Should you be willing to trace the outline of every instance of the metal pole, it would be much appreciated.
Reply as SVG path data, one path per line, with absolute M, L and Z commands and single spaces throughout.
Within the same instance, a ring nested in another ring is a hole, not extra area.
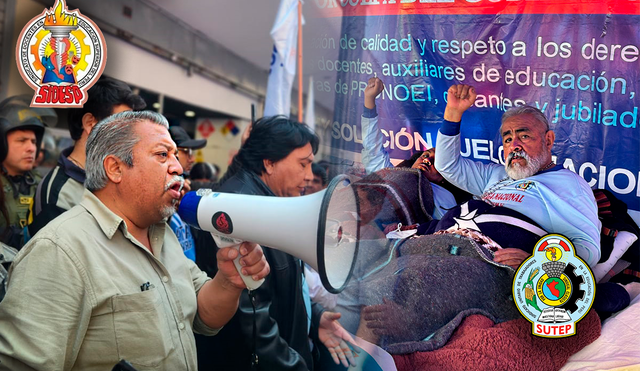
M 298 122 L 303 122 L 303 82 L 302 84 L 303 77 L 302 54 L 302 2 L 298 0 Z

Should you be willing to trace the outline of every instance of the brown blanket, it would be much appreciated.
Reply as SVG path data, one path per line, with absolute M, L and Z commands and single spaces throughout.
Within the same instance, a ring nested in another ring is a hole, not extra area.
M 595 311 L 591 310 L 576 326 L 577 335 L 561 339 L 547 339 L 531 335 L 531 324 L 523 318 L 496 324 L 487 317 L 480 315 L 472 315 L 466 318 L 444 347 L 430 352 L 415 352 L 410 354 L 393 356 L 398 371 L 457 370 L 488 370 L 492 371 L 509 370 L 559 370 L 567 361 L 570 356 L 598 338 L 601 330 L 601 323 Z

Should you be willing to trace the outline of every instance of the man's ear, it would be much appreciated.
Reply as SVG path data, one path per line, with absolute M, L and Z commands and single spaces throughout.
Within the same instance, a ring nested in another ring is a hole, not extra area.
M 545 140 L 548 148 L 549 148 L 550 151 L 555 141 L 555 133 L 551 130 L 549 130 L 545 135 Z
M 85 113 L 82 118 L 82 121 L 83 131 L 86 132 L 87 136 L 89 135 L 92 129 L 97 123 L 98 122 L 96 118 L 90 113 Z
M 126 166 L 119 158 L 113 155 L 108 155 L 104 160 L 103 164 L 107 177 L 112 183 L 119 184 L 122 180 L 122 171 L 124 166 Z
M 275 170 L 274 164 L 276 164 L 270 160 L 266 159 L 263 159 L 263 163 L 265 168 L 265 172 L 269 175 L 273 175 L 273 174 Z

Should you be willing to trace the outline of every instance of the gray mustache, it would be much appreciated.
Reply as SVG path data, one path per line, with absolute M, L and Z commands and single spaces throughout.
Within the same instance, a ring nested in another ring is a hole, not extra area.
M 177 182 L 181 183 L 180 184 L 179 192 L 180 191 L 183 189 L 184 185 L 184 178 L 180 176 L 176 175 L 174 175 L 165 186 L 165 189 L 163 190 L 168 191 L 171 187 L 171 186 Z
M 528 163 L 530 159 L 527 153 L 523 151 L 518 151 L 520 152 L 511 152 L 508 156 L 507 161 L 508 165 L 510 165 L 512 161 L 514 156 L 517 155 L 521 157 L 527 161 Z

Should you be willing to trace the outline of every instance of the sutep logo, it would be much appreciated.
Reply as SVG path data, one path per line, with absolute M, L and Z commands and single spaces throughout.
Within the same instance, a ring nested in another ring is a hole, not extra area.
M 582 319 L 588 312 L 592 305 L 595 293 L 595 280 L 587 264 L 575 254 L 575 249 L 570 240 L 563 236 L 556 234 L 549 234 L 539 240 L 534 249 L 534 254 L 522 263 L 516 272 L 513 284 L 513 294 L 517 308 L 526 319 L 532 323 L 532 333 L 538 336 L 552 338 L 558 338 L 576 335 L 576 323 Z
M 18 39 L 16 50 L 17 66 L 25 82 L 36 91 L 31 104 L 32 107 L 81 107 L 87 99 L 86 91 L 95 83 L 102 73 L 106 64 L 106 42 L 98 27 L 88 18 L 84 16 L 77 10 L 69 11 L 64 0 L 57 0 L 54 7 L 33 18 L 23 29 Z

